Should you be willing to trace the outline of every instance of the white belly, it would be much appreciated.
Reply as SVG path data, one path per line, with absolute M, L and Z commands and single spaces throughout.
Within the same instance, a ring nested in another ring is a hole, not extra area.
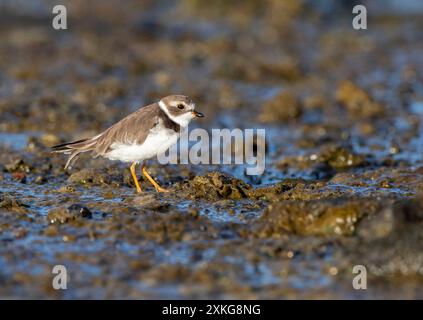
M 160 153 L 164 152 L 171 146 L 176 143 L 179 137 L 179 134 L 172 130 L 159 130 L 158 132 L 152 131 L 142 145 L 133 143 L 134 144 L 115 143 L 111 145 L 111 151 L 106 154 L 105 157 L 111 160 L 119 160 L 125 162 L 139 162 L 153 157 Z

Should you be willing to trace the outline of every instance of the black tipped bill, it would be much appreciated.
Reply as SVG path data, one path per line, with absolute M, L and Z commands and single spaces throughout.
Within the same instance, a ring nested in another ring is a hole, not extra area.
M 204 114 L 197 111 L 192 111 L 192 113 L 195 117 L 199 118 L 204 117 Z

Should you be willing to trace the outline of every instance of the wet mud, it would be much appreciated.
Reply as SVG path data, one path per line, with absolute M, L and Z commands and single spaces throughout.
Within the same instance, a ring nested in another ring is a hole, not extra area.
M 351 28 L 351 8 L 342 2 L 316 6 L 309 1 L 256 1 L 208 2 L 188 0 L 178 2 L 142 1 L 109 2 L 97 1 L 68 3 L 68 30 L 58 32 L 51 27 L 50 0 L 22 11 L 10 2 L 0 16 L 0 298 L 131 298 L 207 298 L 284 299 L 307 298 L 423 298 L 423 266 L 423 57 L 423 11 L 400 12 L 384 3 L 385 10 L 374 10 L 369 30 L 358 31 Z M 206 117 L 191 126 L 206 128 L 266 128 L 266 169 L 261 176 L 248 176 L 244 165 L 159 165 L 156 160 L 149 161 L 148 172 L 172 192 L 160 194 L 138 172 L 143 193 L 137 195 L 128 169 L 124 164 L 82 156 L 71 170 L 64 171 L 65 157 L 49 153 L 51 145 L 94 135 L 137 108 L 172 93 L 182 93 L 192 97 Z M 56 290 L 51 286 L 54 265 L 65 265 L 69 275 L 68 290 Z M 367 267 L 367 290 L 354 290 L 352 283 L 356 264 Z

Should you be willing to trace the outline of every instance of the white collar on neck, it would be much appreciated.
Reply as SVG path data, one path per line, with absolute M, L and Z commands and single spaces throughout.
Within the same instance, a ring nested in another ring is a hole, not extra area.
M 193 117 L 192 118 L 191 112 L 187 112 L 181 115 L 174 117 L 176 116 L 173 116 L 169 113 L 165 104 L 161 99 L 158 103 L 160 108 L 170 119 L 184 128 L 188 126 L 189 122 L 191 121 Z

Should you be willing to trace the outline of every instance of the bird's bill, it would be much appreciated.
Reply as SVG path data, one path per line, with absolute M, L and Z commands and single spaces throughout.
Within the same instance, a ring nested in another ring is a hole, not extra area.
M 204 114 L 194 110 L 193 112 L 192 110 L 192 113 L 193 117 L 197 118 L 204 117 Z

